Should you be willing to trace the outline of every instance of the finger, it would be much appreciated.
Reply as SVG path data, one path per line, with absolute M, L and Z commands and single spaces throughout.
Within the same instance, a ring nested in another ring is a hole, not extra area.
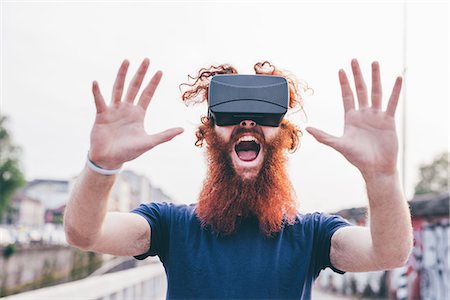
M 400 75 L 396 80 L 390 97 L 386 111 L 387 114 L 394 117 L 397 106 L 401 90 L 402 84 L 402 78 Z
M 93 81 L 92 87 L 92 91 L 94 98 L 97 113 L 100 113 L 106 110 L 107 108 L 106 104 L 102 95 L 100 91 L 99 85 L 98 85 L 97 81 Z
M 319 129 L 312 127 L 307 127 L 306 129 L 308 133 L 309 133 L 319 142 L 326 145 L 331 147 L 339 151 L 339 138 L 338 138 L 323 131 Z
M 128 60 L 124 60 L 121 65 L 118 72 L 113 88 L 112 103 L 112 104 L 116 103 L 116 104 L 121 102 L 121 98 L 122 98 L 124 84 L 127 72 L 129 66 L 129 62 Z
M 133 103 L 134 100 L 138 92 L 146 73 L 149 65 L 149 59 L 145 58 L 141 64 L 137 72 L 130 83 L 125 100 L 128 102 Z
M 149 136 L 147 143 L 147 148 L 150 149 L 158 145 L 171 140 L 172 139 L 176 136 L 182 133 L 184 129 L 179 127 L 177 128 L 172 128 L 156 134 L 150 135 Z
M 382 101 L 382 90 L 380 76 L 380 72 L 379 63 L 377 62 L 373 62 L 372 65 L 372 89 L 371 93 L 372 107 L 375 109 L 379 110 L 381 109 Z
M 158 71 L 152 78 L 148 85 L 147 86 L 142 93 L 139 100 L 138 104 L 146 110 L 160 81 L 162 76 L 162 72 Z
M 359 105 L 359 109 L 368 107 L 368 101 L 367 90 L 358 62 L 356 59 L 353 59 L 351 63 L 354 79 L 357 96 Z
M 345 70 L 339 70 L 339 78 L 341 89 L 343 101 L 344 108 L 344 112 L 346 113 L 350 110 L 351 110 L 355 108 L 354 99 L 353 93 L 347 77 L 344 71 Z

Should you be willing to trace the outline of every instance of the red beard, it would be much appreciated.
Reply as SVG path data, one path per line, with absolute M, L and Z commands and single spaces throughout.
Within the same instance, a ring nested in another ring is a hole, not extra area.
M 262 144 L 264 153 L 264 162 L 256 178 L 243 180 L 235 171 L 229 154 L 234 144 L 233 134 L 229 142 L 223 141 L 217 134 L 212 125 L 202 125 L 199 129 L 207 142 L 207 152 L 208 172 L 198 202 L 196 213 L 203 227 L 209 227 L 215 232 L 220 234 L 229 235 L 235 231 L 243 218 L 254 216 L 258 219 L 260 230 L 267 236 L 273 235 L 281 230 L 284 224 L 294 224 L 296 214 L 295 193 L 286 171 L 286 150 L 295 148 L 293 135 L 298 136 L 300 131 L 292 124 L 285 120 L 281 123 L 279 135 L 270 142 L 265 141 L 260 130 L 251 130 L 258 137 Z

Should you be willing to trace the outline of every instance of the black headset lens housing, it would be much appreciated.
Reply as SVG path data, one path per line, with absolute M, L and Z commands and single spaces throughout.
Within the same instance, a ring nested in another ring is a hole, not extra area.
M 218 126 L 237 125 L 243 120 L 254 120 L 258 125 L 267 126 L 278 127 L 282 120 L 288 109 L 289 97 L 289 93 L 288 82 L 284 77 L 268 75 L 216 75 L 211 78 L 208 94 L 208 117 L 213 118 Z

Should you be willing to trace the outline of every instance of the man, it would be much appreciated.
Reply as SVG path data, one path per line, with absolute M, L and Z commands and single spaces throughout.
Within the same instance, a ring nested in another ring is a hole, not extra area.
M 135 100 L 149 65 L 149 60 L 145 59 L 131 82 L 126 94 L 122 100 L 125 77 L 129 63 L 125 60 L 120 68 L 113 90 L 111 104 L 107 106 L 96 82 L 92 83 L 97 115 L 91 134 L 91 146 L 86 167 L 79 177 L 66 209 L 65 228 L 69 243 L 81 249 L 142 259 L 150 255 L 158 255 L 164 265 L 168 279 L 168 298 L 310 298 L 312 285 L 320 270 L 329 267 L 338 272 L 354 272 L 390 269 L 404 264 L 412 246 L 412 231 L 408 207 L 402 192 L 397 167 L 397 140 L 394 116 L 401 88 L 401 77 L 397 78 L 386 109 L 382 110 L 382 95 L 378 62 L 372 63 L 372 81 L 371 104 L 357 60 L 351 62 L 359 108 L 355 107 L 354 96 L 345 72 L 339 71 L 345 115 L 345 126 L 343 137 L 335 137 L 314 128 L 306 128 L 318 141 L 335 149 L 359 169 L 366 183 L 369 202 L 369 227 L 351 226 L 340 217 L 317 213 L 302 215 L 295 211 L 293 190 L 285 172 L 285 150 L 294 150 L 298 142 L 299 130 L 284 119 L 276 126 L 265 126 L 245 117 L 236 124 L 220 126 L 212 114 L 204 119 L 197 133 L 198 143 L 206 142 L 209 170 L 197 205 L 175 205 L 164 203 L 144 204 L 129 213 L 107 212 L 107 197 L 118 171 L 123 164 L 181 133 L 182 129 L 174 128 L 152 135 L 146 135 L 143 124 L 146 110 L 162 75 L 160 71 L 155 74 L 135 104 Z M 199 90 L 207 91 L 210 74 L 198 77 L 187 97 L 198 95 Z M 289 79 L 291 108 L 295 102 L 295 87 Z M 221 73 L 236 74 L 233 69 Z

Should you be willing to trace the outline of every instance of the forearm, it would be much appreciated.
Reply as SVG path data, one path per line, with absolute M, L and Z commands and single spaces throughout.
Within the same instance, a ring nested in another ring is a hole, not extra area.
M 68 242 L 73 245 L 80 248 L 88 249 L 99 236 L 106 213 L 107 209 L 109 193 L 115 180 L 115 176 L 105 176 L 97 173 L 85 167 L 78 178 L 72 192 L 65 211 L 64 222 L 65 231 Z
M 391 268 L 403 264 L 409 256 L 412 245 L 412 233 L 411 218 L 408 205 L 401 186 L 398 172 L 396 171 L 390 174 L 363 174 L 366 183 L 369 202 L 369 220 L 373 251 L 378 264 L 382 267 L 386 267 Z

